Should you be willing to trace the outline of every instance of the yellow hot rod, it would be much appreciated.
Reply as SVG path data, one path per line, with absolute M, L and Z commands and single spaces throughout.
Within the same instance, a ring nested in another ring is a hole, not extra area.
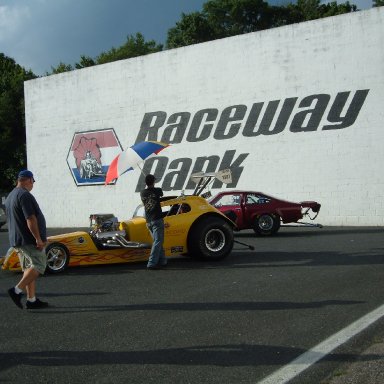
M 45 251 L 47 255 L 47 272 L 54 273 L 59 273 L 72 266 L 123 263 L 146 261 L 149 256 L 152 240 L 144 217 L 136 216 L 126 221 L 120 221 L 112 214 L 91 214 L 89 231 L 78 231 L 49 237 L 47 246 Z M 200 195 L 206 182 L 215 177 L 224 182 L 229 182 L 226 171 L 221 171 L 214 174 L 199 174 L 194 176 L 198 181 L 193 195 L 182 195 L 178 197 L 164 197 L 161 202 L 165 226 L 164 250 L 167 257 L 173 257 L 183 255 L 206 260 L 220 260 L 226 257 L 231 252 L 234 242 L 233 230 L 235 225 L 230 219 L 211 205 Z M 19 260 L 16 250 L 12 250 L 7 256 L 3 258 L 2 268 L 10 270 L 20 270 Z

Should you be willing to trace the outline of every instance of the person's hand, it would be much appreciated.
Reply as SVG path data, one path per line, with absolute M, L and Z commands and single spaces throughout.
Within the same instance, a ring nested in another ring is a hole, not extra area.
M 46 244 L 46 243 L 41 240 L 36 240 L 36 248 L 41 251 L 43 250 Z

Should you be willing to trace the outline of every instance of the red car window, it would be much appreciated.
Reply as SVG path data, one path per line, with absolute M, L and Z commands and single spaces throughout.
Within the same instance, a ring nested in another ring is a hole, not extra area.
M 270 202 L 270 199 L 265 196 L 261 195 L 253 194 L 248 194 L 246 200 L 246 204 L 250 205 L 257 204 L 265 204 Z
M 214 205 L 217 207 L 234 206 L 240 206 L 241 198 L 242 197 L 238 194 L 227 194 L 222 196 L 221 196 L 218 201 L 216 201 Z

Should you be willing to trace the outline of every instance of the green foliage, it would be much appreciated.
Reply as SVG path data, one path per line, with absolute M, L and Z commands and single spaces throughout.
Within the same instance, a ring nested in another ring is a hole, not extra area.
M 350 4 L 347 0 L 347 2 L 339 4 L 335 1 L 329 3 L 323 4 L 320 3 L 320 0 L 298 0 L 296 5 L 293 7 L 296 7 L 296 11 L 301 15 L 301 21 L 307 21 L 336 15 L 353 12 L 357 10 L 357 6 Z
M 327 4 L 321 4 L 319 0 L 300 0 L 296 3 L 292 3 L 285 6 L 271 6 L 266 2 L 262 0 L 211 0 L 204 3 L 202 12 L 196 12 L 188 15 L 182 14 L 181 19 L 176 25 L 168 31 L 167 44 L 167 48 L 173 48 L 241 34 L 258 31 L 299 22 L 355 11 L 357 7 L 348 2 L 341 4 L 334 2 Z
M 373 0 L 373 7 L 375 7 L 384 6 L 384 0 Z
M 335 1 L 325 4 L 321 4 L 320 0 L 302 0 L 283 6 L 272 6 L 263 0 L 208 0 L 203 6 L 202 11 L 188 14 L 182 14 L 180 19 L 173 28 L 168 29 L 166 48 L 175 48 L 237 35 L 286 25 L 356 11 L 357 7 L 347 2 L 339 4 Z M 73 65 L 61 63 L 56 67 L 52 67 L 52 72 L 47 74 L 56 74 L 73 70 L 149 54 L 163 50 L 163 45 L 157 44 L 154 40 L 146 41 L 140 32 L 135 35 L 128 35 L 125 43 L 119 47 L 112 47 L 109 51 L 103 52 L 95 58 L 82 55 L 79 63 Z M 384 0 L 373 0 L 377 5 L 382 5 Z
M 87 67 L 93 66 L 96 64 L 94 60 L 94 59 L 90 58 L 92 57 L 82 55 L 81 58 L 80 62 L 75 64 L 75 68 L 78 69 L 84 68 Z
M 202 13 L 198 12 L 195 12 L 187 15 L 183 13 L 180 21 L 176 23 L 176 26 L 168 30 L 167 48 L 171 48 L 180 47 L 207 41 L 211 40 L 214 35 L 214 31 Z
M 260 0 L 212 0 L 205 3 L 201 12 L 196 12 L 188 15 L 182 14 L 181 19 L 175 26 L 168 31 L 167 44 L 167 48 L 174 48 L 236 35 L 251 32 L 268 28 L 275 26 L 276 15 L 279 11 L 278 7 L 270 7 L 267 2 Z
M 221 38 L 267 29 L 275 26 L 275 13 L 278 14 L 278 7 L 270 6 L 264 0 L 211 0 L 203 5 L 203 12 L 209 23 L 213 28 L 217 37 Z
M 72 71 L 73 69 L 72 65 L 68 64 L 67 64 L 60 62 L 57 67 L 51 67 L 52 71 L 51 73 L 46 73 L 46 75 L 55 74 L 63 73 L 65 72 Z
M 27 71 L 16 63 L 13 59 L 6 56 L 0 52 L 0 190 L 7 191 L 13 187 L 18 171 L 22 168 L 26 167 L 25 125 L 24 102 L 24 81 L 32 79 L 37 77 L 31 71 Z
M 77 62 L 73 68 L 70 64 L 59 63 L 58 67 L 52 67 L 52 72 L 46 75 L 61 73 L 92 66 L 99 64 L 103 64 L 111 62 L 135 57 L 161 51 L 164 47 L 160 44 L 157 44 L 154 40 L 146 41 L 141 33 L 137 33 L 135 36 L 129 35 L 125 43 L 117 48 L 113 47 L 108 51 L 102 53 L 94 59 L 88 56 L 82 55 L 78 64 Z
M 161 44 L 156 44 L 155 40 L 151 40 L 146 42 L 143 35 L 141 33 L 137 33 L 135 36 L 131 35 L 127 37 L 127 41 L 121 46 L 117 48 L 113 48 L 106 52 L 101 53 L 96 59 L 96 64 L 102 64 L 115 61 L 120 60 L 141 56 L 161 51 L 163 47 Z

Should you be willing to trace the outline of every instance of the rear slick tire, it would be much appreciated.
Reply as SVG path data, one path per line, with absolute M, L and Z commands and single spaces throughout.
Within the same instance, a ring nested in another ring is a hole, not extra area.
M 280 227 L 280 218 L 278 215 L 272 214 L 262 214 L 255 219 L 254 226 L 253 228 L 255 233 L 260 236 L 269 236 L 273 235 L 277 233 Z
M 193 228 L 188 240 L 188 252 L 191 257 L 209 261 L 217 261 L 223 259 L 229 255 L 233 247 L 234 241 L 234 237 L 232 228 L 224 219 L 209 217 L 199 223 Z

